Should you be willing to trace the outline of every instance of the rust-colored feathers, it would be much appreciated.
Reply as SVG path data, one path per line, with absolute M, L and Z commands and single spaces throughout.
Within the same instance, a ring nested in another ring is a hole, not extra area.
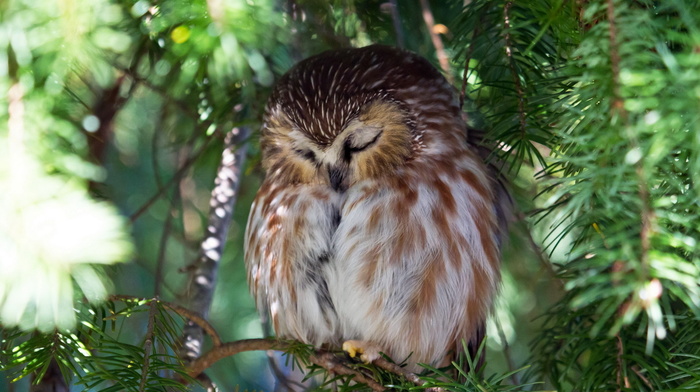
M 478 344 L 483 334 L 483 327 L 499 282 L 499 209 L 490 172 L 466 142 L 466 130 L 452 86 L 424 59 L 412 53 L 382 46 L 327 52 L 301 62 L 280 80 L 267 105 L 261 141 L 266 177 L 251 209 L 246 236 L 246 261 L 251 289 L 261 312 L 270 314 L 277 335 L 319 345 L 326 343 L 340 346 L 346 339 L 370 342 L 399 362 L 410 355 L 409 364 L 423 362 L 438 365 L 461 348 L 461 338 Z

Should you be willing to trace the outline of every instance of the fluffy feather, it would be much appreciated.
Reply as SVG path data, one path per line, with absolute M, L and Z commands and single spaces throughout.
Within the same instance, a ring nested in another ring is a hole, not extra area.
M 427 61 L 412 53 L 382 46 L 327 52 L 301 62 L 281 79 L 268 102 L 261 140 L 266 177 L 251 210 L 246 235 L 246 261 L 251 289 L 261 312 L 270 313 L 277 336 L 297 339 L 316 345 L 327 343 L 338 346 L 348 339 L 371 342 L 399 362 L 408 357 L 412 369 L 418 361 L 438 365 L 461 349 L 461 339 L 478 343 L 500 279 L 498 236 L 502 228 L 497 217 L 500 209 L 489 170 L 466 142 L 466 130 L 453 89 Z

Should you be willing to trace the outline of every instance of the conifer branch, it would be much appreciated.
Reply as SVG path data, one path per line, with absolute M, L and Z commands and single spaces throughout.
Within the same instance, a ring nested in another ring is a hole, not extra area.
M 471 40 L 470 40 L 465 59 L 462 82 L 460 92 L 460 108 L 464 108 L 463 107 L 465 101 L 468 84 L 469 69 L 469 65 L 471 61 L 473 55 L 474 49 L 474 43 L 481 32 L 481 19 L 479 18 L 475 27 L 472 33 Z
M 150 357 L 153 345 L 155 324 L 156 322 L 155 318 L 156 308 L 156 300 L 149 302 L 149 312 L 147 328 L 144 345 L 144 353 L 143 366 L 141 370 L 141 377 L 139 387 L 139 392 L 144 392 L 145 390 L 149 372 L 150 361 Z
M 617 29 L 615 15 L 614 0 L 607 0 L 607 13 L 609 32 L 610 54 L 613 89 L 613 103 L 611 107 L 612 112 L 611 114 L 619 113 L 626 119 L 626 113 L 624 107 L 624 102 L 621 95 L 620 81 L 619 77 L 620 69 L 620 57 L 617 39 Z
M 510 10 L 513 4 L 513 1 L 508 1 L 504 7 L 503 15 L 505 31 L 504 36 L 506 55 L 513 82 L 518 99 L 518 111 L 520 130 L 523 137 L 524 138 L 527 132 L 527 126 L 525 98 L 525 93 L 516 68 L 515 60 L 513 57 L 513 44 L 510 32 L 511 28 L 512 28 L 510 18 Z
M 631 145 L 632 149 L 641 150 L 636 137 L 627 122 L 628 114 L 624 106 L 624 99 L 621 92 L 620 73 L 620 66 L 621 58 L 619 52 L 619 45 L 617 37 L 617 30 L 614 0 L 607 0 L 607 14 L 609 30 L 610 54 L 613 89 L 613 103 L 611 107 L 612 115 L 618 114 L 622 118 L 624 127 Z M 650 234 L 652 229 L 653 211 L 650 207 L 649 200 L 649 192 L 643 166 L 643 156 L 634 163 L 638 184 L 638 194 L 640 199 L 641 209 L 640 248 L 640 262 L 642 266 L 644 274 L 646 277 L 649 263 L 648 259 L 648 255 L 650 248 Z
M 123 295 L 113 295 L 108 298 L 112 301 L 157 301 L 158 303 L 171 310 L 183 317 L 193 322 L 203 329 L 206 334 L 212 339 L 212 343 L 214 346 L 218 346 L 222 344 L 221 338 L 215 328 L 206 320 L 197 313 L 177 304 L 162 300 Z
M 422 386 L 426 383 L 417 376 L 417 375 L 394 363 L 389 361 L 382 357 L 381 357 L 372 362 L 376 366 L 394 374 L 402 376 L 408 381 L 418 386 Z M 437 387 L 426 388 L 425 391 L 430 392 L 444 392 L 444 389 Z

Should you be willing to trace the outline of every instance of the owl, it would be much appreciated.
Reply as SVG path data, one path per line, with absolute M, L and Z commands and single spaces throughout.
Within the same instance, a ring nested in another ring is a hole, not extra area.
M 500 240 L 503 229 L 495 177 L 469 143 L 455 90 L 427 60 L 411 52 L 374 44 L 365 48 L 329 51 L 302 61 L 282 77 L 274 89 L 265 110 L 260 141 L 265 178 L 252 205 L 246 230 L 245 259 L 250 287 L 260 313 L 268 315 L 278 337 L 291 338 L 317 346 L 343 347 L 351 355 L 359 354 L 367 363 L 377 358 L 380 351 L 415 371 L 419 362 L 441 367 L 462 350 L 463 339 L 473 347 L 481 342 L 486 319 L 499 284 Z

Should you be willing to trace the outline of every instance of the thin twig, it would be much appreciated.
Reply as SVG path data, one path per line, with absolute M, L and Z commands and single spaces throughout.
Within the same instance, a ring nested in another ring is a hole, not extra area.
M 607 0 L 607 12 L 609 32 L 610 50 L 611 68 L 613 81 L 613 103 L 612 108 L 613 112 L 618 111 L 625 117 L 624 102 L 621 96 L 620 89 L 619 75 L 620 69 L 620 56 L 618 48 L 616 22 L 615 17 L 614 0 Z
M 617 340 L 617 349 L 618 347 L 617 356 L 617 373 L 616 377 L 617 385 L 618 386 L 617 391 L 620 392 L 623 379 L 622 373 L 623 371 L 623 357 L 624 353 L 623 342 L 618 332 L 615 336 L 616 336 Z M 628 377 L 624 375 L 624 388 L 630 388 L 631 386 Z
M 525 238 L 528 242 L 532 251 L 537 257 L 541 265 L 551 276 L 556 283 L 559 289 L 562 290 L 566 287 L 554 268 L 550 259 L 546 255 L 546 254 L 536 242 L 532 235 L 532 231 L 527 228 L 526 215 L 522 212 L 517 212 L 516 217 L 517 221 L 522 223 L 525 226 L 523 230 Z
M 144 345 L 144 360 L 141 377 L 140 383 L 139 390 L 141 392 L 145 391 L 146 384 L 149 372 L 150 363 L 149 359 L 151 354 L 153 344 L 154 334 L 153 335 L 156 319 L 155 321 L 156 305 L 156 300 L 150 302 L 149 307 L 149 314 L 147 330 Z
M 205 139 L 204 143 L 177 171 L 171 178 L 160 187 L 158 189 L 142 206 L 129 216 L 130 223 L 133 223 L 157 201 L 162 197 L 163 193 L 165 193 L 171 185 L 180 180 L 184 174 L 200 157 L 206 150 L 211 142 L 211 141 L 215 139 L 214 134 Z M 198 135 L 198 132 L 194 133 Z
M 525 106 L 525 94 L 515 65 L 515 61 L 513 57 L 513 45 L 510 31 L 512 27 L 510 20 L 510 9 L 514 3 L 511 0 L 504 5 L 504 22 L 505 32 L 504 36 L 505 44 L 505 49 L 509 67 L 513 81 L 515 85 L 516 93 L 518 97 L 518 110 L 520 130 L 524 137 L 527 130 L 527 123 Z
M 160 171 L 158 148 L 160 132 L 159 131 L 162 127 L 163 120 L 168 114 L 167 110 L 168 106 L 164 105 L 160 113 L 155 122 L 154 127 L 155 131 L 153 133 L 151 140 L 151 152 L 150 156 L 151 160 L 151 165 L 154 175 L 155 182 L 158 187 L 163 187 Z
M 162 279 L 162 273 L 165 263 L 165 257 L 168 239 L 170 238 L 174 216 L 173 215 L 177 210 L 176 205 L 182 202 L 182 194 L 179 186 L 173 186 L 173 196 L 171 197 L 170 204 L 165 220 L 162 235 L 160 240 L 158 256 L 154 276 L 155 274 L 155 283 L 154 294 L 157 298 L 161 295 Z M 191 145 L 194 141 L 194 138 L 191 138 L 189 143 L 184 147 L 180 149 L 177 158 L 177 162 L 178 166 L 184 165 L 184 161 L 191 150 Z M 157 168 L 154 166 L 154 172 L 158 181 L 159 177 L 157 175 Z M 160 187 L 162 186 L 161 182 L 157 181 Z M 180 183 L 183 181 L 177 181 Z
M 454 79 L 450 69 L 449 60 L 447 55 L 441 38 L 435 30 L 435 24 L 434 19 L 428 0 L 420 0 L 423 18 L 436 51 L 436 55 L 437 57 L 443 72 L 446 78 L 450 84 L 454 85 Z
M 466 97 L 466 93 L 468 84 L 469 64 L 473 55 L 474 49 L 474 42 L 476 38 L 480 33 L 481 23 L 481 18 L 478 18 L 477 23 L 472 34 L 472 37 L 469 43 L 469 46 L 465 60 L 463 75 L 462 84 L 460 92 L 460 108 L 463 108 L 464 102 Z
M 385 359 L 381 357 L 372 362 L 374 365 L 392 373 L 402 376 L 408 381 L 413 383 L 418 386 L 422 386 L 426 383 L 422 380 L 415 374 L 396 364 Z M 437 387 L 432 387 L 424 390 L 427 392 L 444 392 L 444 389 Z
M 385 359 L 381 357 L 371 362 L 375 365 L 383 369 L 396 374 L 404 376 L 408 381 L 413 383 L 419 386 L 423 385 L 423 382 L 418 376 L 402 367 Z
M 201 317 L 197 313 L 179 305 L 166 301 L 132 296 L 124 295 L 113 295 L 108 298 L 112 301 L 118 300 L 121 301 L 130 301 L 134 300 L 139 301 L 150 301 L 148 300 L 156 301 L 165 307 L 175 312 L 185 318 L 192 321 L 202 328 L 207 335 L 211 338 L 213 346 L 218 346 L 222 344 L 221 339 L 214 327 L 206 320 Z
M 195 312 L 183 307 L 172 303 L 160 301 L 164 306 L 172 310 L 191 321 L 198 325 L 211 339 L 213 347 L 220 346 L 222 343 L 221 339 L 214 327 L 205 319 L 201 317 Z
M 322 367 L 330 372 L 337 374 L 353 376 L 353 381 L 360 383 L 364 383 L 374 391 L 381 392 L 387 390 L 383 386 L 374 381 L 363 374 L 346 366 L 337 356 L 332 353 L 319 350 L 310 357 L 310 361 L 315 364 Z
M 167 211 L 159 244 L 155 270 L 154 296 L 158 298 L 161 294 L 163 268 L 165 263 L 165 255 L 168 241 L 172 228 L 173 214 L 175 207 L 175 202 L 179 197 L 179 193 L 176 186 L 174 190 L 173 200 L 171 200 L 170 206 Z
M 176 106 L 181 111 L 196 120 L 201 116 L 194 110 L 192 110 L 191 106 L 184 102 L 173 98 L 172 94 L 168 92 L 162 87 L 154 84 L 147 79 L 137 75 L 133 68 L 125 68 L 115 64 L 114 67 L 119 71 L 128 76 L 132 80 L 134 85 L 140 85 L 145 87 L 157 94 L 167 102 Z
M 512 357 L 512 353 L 506 337 L 499 319 L 498 317 L 493 317 L 500 339 L 503 345 L 503 354 L 505 358 L 508 368 L 511 374 L 511 380 L 513 383 L 513 385 L 519 385 L 520 383 L 517 376 L 517 372 Z
M 649 390 L 654 390 L 654 387 L 649 379 L 643 375 L 639 369 L 635 366 L 631 366 L 631 370 L 651 389 Z

